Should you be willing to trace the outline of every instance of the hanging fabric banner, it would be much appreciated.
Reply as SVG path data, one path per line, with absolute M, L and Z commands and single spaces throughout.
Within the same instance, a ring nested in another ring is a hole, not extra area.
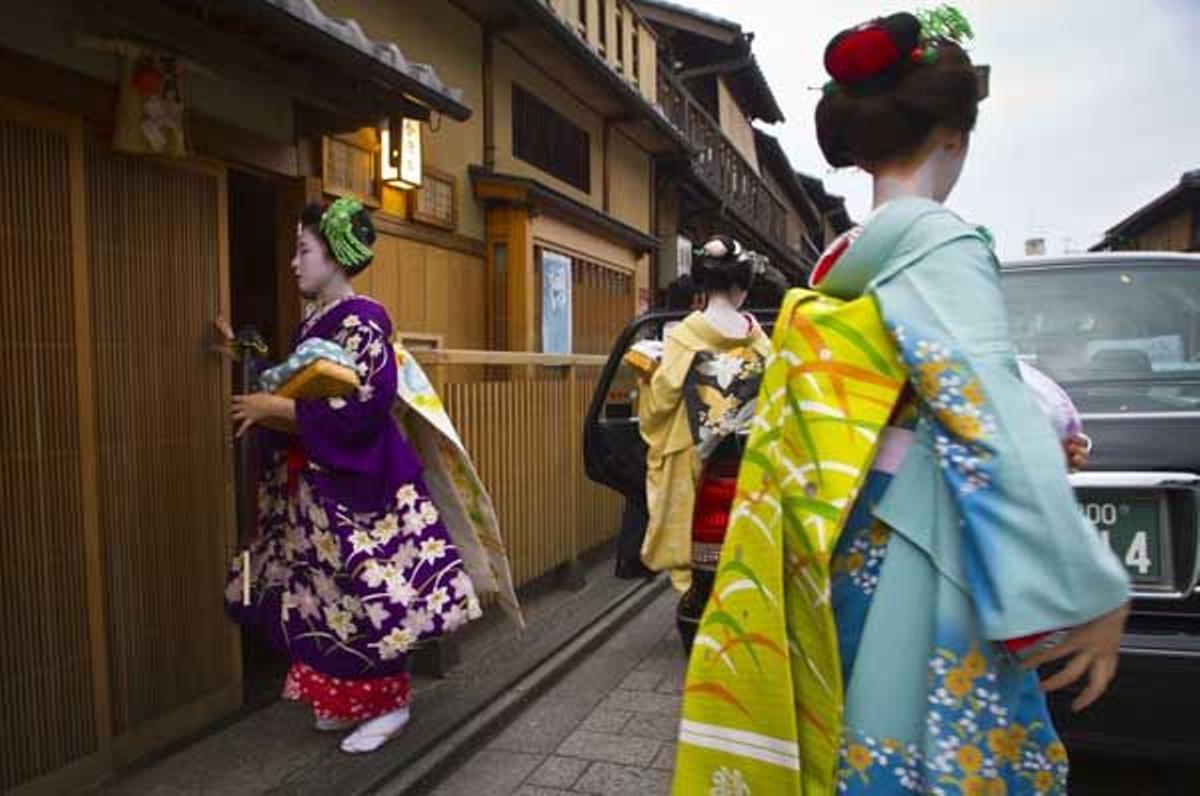
M 184 116 L 185 108 L 182 87 L 183 62 L 179 56 L 151 49 L 128 45 L 121 48 L 123 58 L 113 145 L 116 150 L 133 154 L 149 154 L 172 157 L 185 157 L 188 153 Z

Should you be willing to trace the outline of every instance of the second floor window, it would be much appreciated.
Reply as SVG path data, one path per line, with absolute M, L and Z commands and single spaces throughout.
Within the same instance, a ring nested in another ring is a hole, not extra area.
M 588 133 L 537 97 L 514 84 L 512 125 L 514 156 L 529 163 L 585 193 L 590 193 L 590 147 Z

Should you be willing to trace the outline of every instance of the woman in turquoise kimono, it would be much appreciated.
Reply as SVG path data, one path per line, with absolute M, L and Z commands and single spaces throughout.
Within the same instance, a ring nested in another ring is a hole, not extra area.
M 775 327 L 775 361 L 769 363 L 718 576 L 689 667 L 675 785 L 676 794 L 1064 794 L 1068 759 L 1052 725 L 1043 692 L 1083 683 L 1073 709 L 1082 710 L 1101 696 L 1114 675 L 1129 593 L 1127 574 L 1077 508 L 1056 434 L 1020 376 L 989 238 L 942 205 L 961 173 L 979 103 L 976 71 L 958 42 L 971 32 L 958 12 L 945 9 L 924 18 L 898 14 L 840 33 L 825 52 L 831 80 L 815 114 L 820 147 L 833 167 L 859 166 L 874 178 L 874 209 L 864 224 L 833 243 L 812 274 L 813 293 L 792 292 Z M 844 474 L 844 499 L 821 502 L 825 483 Z M 1040 683 L 1034 668 L 1053 660 L 1063 667 Z M 850 466 L 848 449 L 863 444 L 862 470 Z M 868 355 L 853 365 L 838 351 L 851 348 Z M 838 316 L 836 308 L 854 305 L 857 315 Z

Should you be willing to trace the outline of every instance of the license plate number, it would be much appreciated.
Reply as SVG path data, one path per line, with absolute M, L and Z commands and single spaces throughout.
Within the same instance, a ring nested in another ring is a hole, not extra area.
M 1109 495 L 1082 495 L 1080 502 L 1083 513 L 1096 527 L 1136 582 L 1161 582 L 1164 574 L 1163 552 L 1161 543 L 1160 502 L 1154 499 L 1132 499 Z

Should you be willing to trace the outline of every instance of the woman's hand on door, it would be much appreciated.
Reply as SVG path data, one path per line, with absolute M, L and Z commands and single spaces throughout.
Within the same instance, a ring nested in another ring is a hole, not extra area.
M 231 360 L 237 361 L 239 357 L 236 342 L 236 337 L 228 320 L 222 316 L 218 316 L 213 321 L 213 331 L 214 341 L 209 345 L 209 350 Z
M 294 425 L 296 415 L 294 400 L 262 392 L 232 396 L 232 420 L 239 425 L 235 437 L 241 437 L 250 427 L 269 419 L 276 419 Z

